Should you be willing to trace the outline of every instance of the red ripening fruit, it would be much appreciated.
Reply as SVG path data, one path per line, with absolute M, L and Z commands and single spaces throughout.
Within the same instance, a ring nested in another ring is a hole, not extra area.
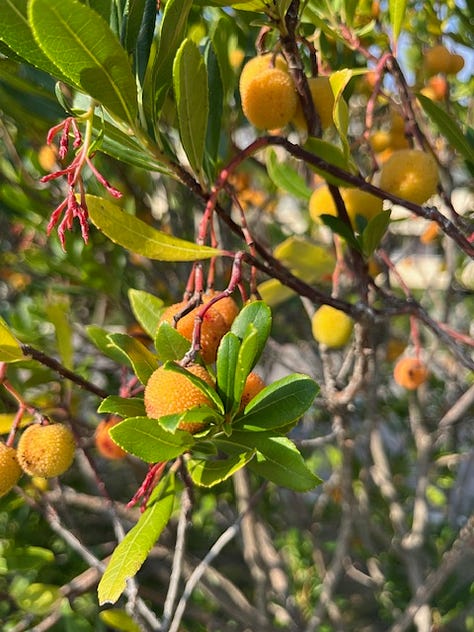
M 110 428 L 111 428 L 122 421 L 121 417 L 113 416 L 108 419 L 102 420 L 97 426 L 94 437 L 95 445 L 98 451 L 104 458 L 112 460 L 119 460 L 124 458 L 127 453 L 119 446 L 114 442 L 109 433 Z

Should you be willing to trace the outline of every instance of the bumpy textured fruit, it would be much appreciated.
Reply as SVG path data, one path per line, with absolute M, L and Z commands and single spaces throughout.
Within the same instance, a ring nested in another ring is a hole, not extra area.
M 415 149 L 404 149 L 394 152 L 382 167 L 380 175 L 380 188 L 399 197 L 418 204 L 422 204 L 435 194 L 439 180 L 438 170 L 436 162 L 432 155 L 423 151 Z
M 274 67 L 287 73 L 287 63 L 281 55 L 274 56 L 271 52 L 251 58 L 245 65 L 242 70 L 239 81 L 239 89 L 240 93 L 245 92 L 249 84 L 252 80 L 263 72 Z
M 122 420 L 120 417 L 112 416 L 111 418 L 102 420 L 98 425 L 95 432 L 94 439 L 95 445 L 99 453 L 104 457 L 111 460 L 116 460 L 123 459 L 127 453 L 111 439 L 109 432 L 110 429 Z
M 255 372 L 251 372 L 247 377 L 241 399 L 240 410 L 243 410 L 247 405 L 266 385 L 262 378 Z
M 147 416 L 153 419 L 158 419 L 165 415 L 181 413 L 195 406 L 212 406 L 212 401 L 185 376 L 170 370 L 159 367 L 151 376 L 146 385 L 144 393 L 144 402 Z M 205 368 L 199 365 L 191 365 L 186 367 L 189 372 L 201 378 L 210 386 L 214 386 L 214 381 Z M 204 428 L 206 424 L 189 422 L 181 422 L 178 428 L 193 433 L 197 432 Z
M 241 82 L 240 92 L 243 112 L 248 120 L 256 127 L 260 129 L 270 130 L 283 127 L 288 124 L 294 115 L 297 105 L 297 94 L 292 80 L 289 74 L 283 70 L 275 67 L 267 69 L 259 73 L 250 80 Z
M 18 462 L 15 448 L 7 446 L 4 443 L 0 443 L 0 497 L 5 495 L 16 485 L 22 473 L 22 470 Z
M 354 228 L 357 227 L 356 219 L 358 215 L 364 218 L 368 221 L 383 210 L 383 201 L 367 192 L 354 188 L 341 188 L 340 191 L 342 197 L 349 217 Z M 337 209 L 328 187 L 324 185 L 317 188 L 310 197 L 309 204 L 309 210 L 311 218 L 316 222 L 320 222 L 320 215 L 327 214 L 337 217 Z
M 202 358 L 206 364 L 214 363 L 217 355 L 217 349 L 222 338 L 230 328 L 226 321 L 218 309 L 213 305 L 206 311 L 201 325 L 200 352 Z M 178 332 L 191 342 L 194 328 L 196 314 L 199 306 L 178 320 L 176 327 Z M 160 323 L 167 322 L 174 326 L 174 316 L 185 308 L 187 302 L 184 301 L 174 304 L 167 308 L 160 317 Z
M 215 309 L 221 314 L 229 329 L 240 310 L 238 305 L 232 297 L 228 296 L 221 299 L 214 304 Z M 221 293 L 217 290 L 212 289 L 207 291 L 203 295 L 203 302 L 206 303 L 218 294 Z
M 74 459 L 75 443 L 71 430 L 63 424 L 57 423 L 56 424 L 44 425 L 35 424 L 27 427 L 20 437 L 17 450 L 18 461 L 23 471 L 32 476 L 49 478 L 61 475 L 70 467 Z
M 319 116 L 321 124 L 323 130 L 327 129 L 333 122 L 333 109 L 335 100 L 333 91 L 330 84 L 329 77 L 326 76 L 308 77 L 308 83 L 315 109 Z M 297 129 L 307 129 L 306 122 L 300 100 L 298 100 L 296 111 L 292 121 Z
M 353 321 L 347 314 L 328 305 L 322 305 L 314 314 L 312 320 L 312 333 L 316 341 L 330 348 L 339 348 L 345 345 L 350 339 L 353 327 Z
M 428 376 L 428 369 L 420 360 L 414 357 L 403 357 L 395 364 L 394 371 L 394 378 L 397 383 L 407 389 L 414 390 L 425 382 Z

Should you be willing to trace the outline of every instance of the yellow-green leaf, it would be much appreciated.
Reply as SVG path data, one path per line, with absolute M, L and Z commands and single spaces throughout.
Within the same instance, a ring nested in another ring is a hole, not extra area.
M 11 332 L 4 320 L 0 316 L 0 362 L 16 362 L 25 358 L 21 349 L 20 344 Z
M 135 253 L 154 260 L 171 261 L 191 261 L 213 257 L 221 254 L 220 250 L 206 246 L 200 246 L 193 243 L 162 232 L 152 227 L 135 217 L 123 211 L 120 207 L 113 203 L 97 196 L 87 195 L 87 204 L 91 220 L 95 226 L 114 242 Z

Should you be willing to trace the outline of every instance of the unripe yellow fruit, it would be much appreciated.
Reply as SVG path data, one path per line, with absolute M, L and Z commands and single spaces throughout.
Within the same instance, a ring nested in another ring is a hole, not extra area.
M 260 73 L 248 82 L 244 82 L 244 86 L 241 90 L 241 98 L 243 111 L 248 120 L 257 128 L 269 130 L 283 127 L 288 124 L 294 115 L 297 105 L 297 94 L 292 80 L 288 73 L 278 68 L 270 68 Z
M 451 56 L 448 73 L 446 74 L 456 74 L 463 68 L 465 63 L 464 59 L 461 55 L 457 54 L 452 54 Z
M 322 305 L 314 314 L 312 320 L 312 331 L 314 339 L 319 343 L 325 345 L 330 348 L 339 348 L 347 344 L 351 336 L 353 325 L 353 321 L 347 314 L 328 305 Z
M 22 470 L 18 462 L 16 449 L 8 446 L 3 443 L 0 443 L 0 497 L 1 497 L 8 493 L 17 483 L 22 473 Z
M 246 91 L 251 81 L 256 77 L 265 71 L 272 68 L 277 68 L 287 73 L 287 63 L 281 55 L 274 56 L 272 53 L 267 53 L 250 59 L 245 65 L 242 70 L 239 81 L 239 90 L 241 94 Z
M 200 352 L 202 358 L 206 364 L 212 363 L 216 360 L 218 346 L 222 338 L 230 328 L 223 316 L 217 307 L 213 305 L 205 313 L 202 321 L 200 343 L 201 347 Z M 191 342 L 192 340 L 196 314 L 199 307 L 197 307 L 177 321 L 176 328 L 179 333 Z M 171 305 L 162 313 L 159 322 L 167 322 L 174 326 L 174 322 L 173 317 L 185 308 L 187 304 L 185 300 L 181 302 Z
M 320 120 L 322 129 L 325 130 L 333 123 L 333 111 L 335 100 L 328 76 L 308 77 L 308 82 L 314 106 Z M 306 130 L 307 126 L 300 100 L 298 100 L 296 111 L 292 121 L 296 128 Z
M 356 217 L 359 215 L 368 221 L 383 210 L 383 201 L 369 193 L 356 188 L 341 188 L 340 192 L 353 228 L 357 227 Z M 337 209 L 329 189 L 325 184 L 316 189 L 310 197 L 309 206 L 310 217 L 316 222 L 320 222 L 320 215 L 327 214 L 337 217 Z
M 256 372 L 251 372 L 248 376 L 246 380 L 243 392 L 241 397 L 240 410 L 243 410 L 252 399 L 266 386 L 264 381 Z
M 380 174 L 380 188 L 399 197 L 418 204 L 422 204 L 436 193 L 439 180 L 438 169 L 436 162 L 432 155 L 423 151 L 415 149 L 403 149 L 394 152 L 384 164 Z
M 377 153 L 381 152 L 390 147 L 392 134 L 388 131 L 381 130 L 377 130 L 370 135 L 369 140 L 371 146 L 373 150 Z
M 440 73 L 448 73 L 450 69 L 452 55 L 444 45 L 438 45 L 424 51 L 424 67 L 427 74 L 430 75 Z
M 49 478 L 61 475 L 70 467 L 74 459 L 75 443 L 71 430 L 63 424 L 58 423 L 46 425 L 34 424 L 26 428 L 22 434 L 18 443 L 17 456 L 20 466 L 28 475 Z
M 153 419 L 158 419 L 165 415 L 175 414 L 184 412 L 196 406 L 213 406 L 212 401 L 185 376 L 179 373 L 160 367 L 153 372 L 146 385 L 144 393 L 144 402 L 147 416 Z M 205 368 L 199 365 L 189 365 L 186 369 L 203 380 L 210 386 L 214 387 L 214 381 Z M 200 431 L 206 425 L 201 423 L 181 422 L 177 428 L 193 433 Z

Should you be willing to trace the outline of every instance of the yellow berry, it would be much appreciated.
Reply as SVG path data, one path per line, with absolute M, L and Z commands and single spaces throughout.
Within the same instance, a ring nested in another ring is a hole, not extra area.
M 369 193 L 356 188 L 341 188 L 340 192 L 353 228 L 357 227 L 356 217 L 359 215 L 368 221 L 383 210 L 383 201 Z M 320 222 L 320 215 L 327 214 L 337 217 L 337 209 L 329 189 L 326 185 L 322 185 L 315 190 L 311 196 L 309 202 L 309 210 L 311 218 L 316 222 Z
M 314 106 L 317 113 L 320 119 L 322 129 L 325 130 L 333 123 L 333 111 L 335 99 L 330 83 L 329 77 L 325 76 L 309 77 L 308 82 Z M 299 129 L 307 129 L 306 121 L 299 98 L 295 114 L 292 120 L 293 124 Z
M 270 68 L 258 74 L 248 82 L 244 82 L 245 87 L 241 89 L 241 98 L 243 111 L 248 120 L 256 127 L 260 129 L 270 130 L 283 127 L 289 123 L 295 113 L 297 105 L 297 94 L 292 80 L 288 73 L 278 68 Z
M 226 321 L 214 304 L 205 312 L 201 326 L 201 332 L 200 343 L 201 347 L 200 352 L 202 358 L 206 364 L 214 363 L 217 355 L 217 349 L 222 338 L 230 328 Z M 192 340 L 195 323 L 195 318 L 199 307 L 197 307 L 177 321 L 176 328 L 179 333 L 191 342 Z M 174 326 L 174 316 L 184 309 L 187 303 L 184 301 L 174 304 L 167 308 L 160 317 L 160 323 L 167 322 Z
M 243 410 L 252 399 L 265 387 L 265 383 L 261 377 L 255 372 L 251 372 L 248 376 L 245 383 L 243 392 L 241 397 L 240 410 Z
M 250 82 L 256 77 L 266 70 L 273 68 L 277 68 L 287 73 L 287 63 L 281 55 L 274 56 L 271 52 L 266 54 L 257 56 L 249 60 L 245 65 L 242 70 L 239 81 L 239 90 L 241 94 L 246 91 Z
M 381 152 L 390 147 L 391 141 L 391 133 L 387 131 L 382 130 L 378 130 L 371 133 L 369 138 L 369 142 L 373 150 L 378 153 Z
M 380 174 L 380 188 L 399 197 L 418 204 L 422 204 L 435 194 L 439 180 L 438 170 L 436 162 L 432 155 L 423 151 L 415 149 L 403 149 L 394 152 L 383 165 Z
M 105 458 L 112 460 L 116 460 L 123 459 L 126 455 L 125 451 L 113 441 L 109 433 L 110 428 L 111 428 L 123 420 L 117 416 L 112 416 L 111 418 L 103 420 L 97 426 L 94 437 L 95 446 L 100 454 Z
M 54 424 L 44 425 L 35 424 L 27 427 L 21 436 L 18 444 L 17 455 L 18 461 L 23 471 L 30 475 L 45 478 L 49 478 L 61 475 L 70 467 L 74 459 L 75 443 L 71 430 L 63 424 L 58 423 Z
M 147 416 L 153 419 L 158 419 L 165 415 L 175 414 L 184 412 L 196 406 L 213 406 L 211 400 L 185 376 L 179 373 L 160 367 L 153 372 L 146 385 L 144 393 L 144 402 Z M 205 368 L 199 365 L 191 365 L 186 367 L 189 372 L 201 378 L 210 386 L 214 387 L 214 381 Z M 193 433 L 200 431 L 206 424 L 188 422 L 180 422 L 178 428 Z
M 464 59 L 461 55 L 457 54 L 451 54 L 451 57 L 447 74 L 456 74 L 464 67 L 464 63 L 465 63 Z
M 22 470 L 18 462 L 15 448 L 7 446 L 4 443 L 0 443 L 0 497 L 5 495 L 16 485 L 22 473 Z
M 452 55 L 444 45 L 438 45 L 424 51 L 424 67 L 427 74 L 431 75 L 439 73 L 448 73 L 450 70 Z
M 394 371 L 394 379 L 399 385 L 409 390 L 414 390 L 427 380 L 428 374 L 428 369 L 421 361 L 413 357 L 403 357 L 395 364 Z
M 328 305 L 322 305 L 314 314 L 312 320 L 312 330 L 313 336 L 317 342 L 331 348 L 339 348 L 347 344 L 351 336 L 353 325 L 353 321 L 347 314 Z

